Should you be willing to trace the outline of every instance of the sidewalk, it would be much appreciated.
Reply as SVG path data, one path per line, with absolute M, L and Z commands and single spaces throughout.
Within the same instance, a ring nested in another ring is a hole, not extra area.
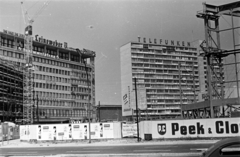
M 37 141 L 35 144 L 34 142 L 20 141 L 20 139 L 12 140 L 8 141 L 4 141 L 4 142 L 3 146 L 1 141 L 0 146 L 0 148 L 13 148 L 20 147 L 18 148 L 33 147 L 62 147 L 81 146 L 100 146 L 129 145 L 155 145 L 153 144 L 162 145 L 167 145 L 186 144 L 194 144 L 209 143 L 211 144 L 217 142 L 218 140 L 214 139 L 216 140 L 153 140 L 147 141 L 143 140 L 139 142 L 138 142 L 136 138 L 128 138 L 124 139 L 116 139 L 96 140 L 91 140 L 91 143 L 89 143 L 89 140 L 68 141 L 59 141 L 55 142 L 51 141 Z

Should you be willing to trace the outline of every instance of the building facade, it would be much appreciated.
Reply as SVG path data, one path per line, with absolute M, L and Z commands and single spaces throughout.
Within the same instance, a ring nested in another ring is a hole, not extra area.
M 40 123 L 59 122 L 82 121 L 88 118 L 88 112 L 92 118 L 93 110 L 93 105 L 95 105 L 95 66 L 94 62 L 95 58 L 95 52 L 87 49 L 79 50 L 70 47 L 69 48 L 67 42 L 61 43 L 56 40 L 49 40 L 35 34 L 33 41 L 34 86 L 34 121 Z M 6 30 L 0 33 L 0 57 L 14 62 L 24 67 L 24 35 Z M 86 79 L 88 74 L 88 80 Z
M 124 45 L 120 48 L 121 68 L 121 80 L 122 102 L 122 110 L 123 116 L 130 118 L 132 115 L 136 115 L 136 95 L 137 93 L 138 110 L 142 117 L 144 116 L 149 119 L 174 118 L 181 116 L 181 106 L 198 101 L 199 85 L 199 68 L 197 48 L 191 46 L 189 42 L 169 41 L 167 40 L 157 39 L 146 41 L 145 37 L 141 40 L 139 36 L 138 42 L 130 42 Z M 136 79 L 136 85 L 137 89 L 135 89 L 135 77 Z

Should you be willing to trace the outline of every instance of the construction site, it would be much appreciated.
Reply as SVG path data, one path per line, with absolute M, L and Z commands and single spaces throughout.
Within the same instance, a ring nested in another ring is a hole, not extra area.
M 93 116 L 93 105 L 95 105 L 95 86 L 94 59 L 96 55 L 94 51 L 85 49 L 81 50 L 77 49 L 69 48 L 64 44 L 54 44 L 40 40 L 34 41 L 32 35 L 34 19 L 29 17 L 23 7 L 23 14 L 26 25 L 24 31 L 24 35 L 6 30 L 1 33 L 0 55 L 3 56 L 0 63 L 1 69 L 1 101 L 0 115 L 1 121 L 10 121 L 15 122 L 20 119 L 20 122 L 25 124 L 42 123 L 50 122 L 54 123 L 58 123 L 75 121 L 82 122 L 87 119 L 91 121 Z M 232 117 L 239 117 L 240 104 L 239 91 L 239 69 L 240 49 L 238 28 L 240 28 L 239 22 L 236 22 L 240 15 L 240 2 L 235 2 L 218 6 L 203 3 L 203 11 L 197 12 L 196 16 L 203 20 L 205 35 L 204 41 L 200 44 L 201 52 L 200 56 L 207 60 L 207 93 L 204 101 L 186 104 L 181 104 L 181 117 L 185 119 L 211 118 Z M 225 37 L 227 33 L 231 38 L 231 47 L 225 48 Z M 228 27 L 222 27 L 222 19 L 227 20 Z M 34 18 L 37 17 L 46 6 L 43 6 Z M 61 74 L 59 77 L 52 77 L 52 73 Z M 59 67 L 64 68 L 64 70 L 57 69 Z M 50 89 L 46 93 L 44 89 Z M 50 64 L 53 68 L 48 68 Z M 235 73 L 229 73 L 230 71 Z M 61 92 L 56 90 L 62 90 Z M 59 46 L 64 45 L 64 47 Z
M 6 30 L 0 33 L 1 79 L 1 98 L 0 117 L 2 122 L 8 121 L 20 124 L 47 123 L 67 123 L 88 121 L 92 120 L 94 114 L 92 104 L 95 104 L 95 82 L 94 62 L 95 52 L 87 49 L 69 48 L 66 42 L 63 43 L 37 37 L 33 38 L 33 29 L 32 24 L 37 17 L 49 3 L 46 3 L 30 18 L 24 6 L 23 2 L 21 2 L 22 15 L 25 21 L 24 32 L 23 34 Z
M 210 4 L 203 3 L 203 10 L 197 12 L 196 16 L 203 20 L 205 35 L 205 39 L 200 45 L 202 53 L 200 55 L 207 60 L 207 93 L 205 96 L 205 101 L 195 103 L 182 106 L 182 112 L 183 118 L 187 119 L 210 118 L 233 117 L 240 117 L 239 80 L 239 69 L 239 56 L 240 51 L 239 36 L 239 32 L 240 2 L 234 2 L 217 6 Z M 228 46 L 225 45 L 228 43 Z
M 23 69 L 21 69 L 21 66 L 9 61 L 1 57 L 0 60 L 0 73 L 1 71 L 0 80 L 0 95 L 1 93 L 0 100 L 1 107 L 0 114 L 0 120 L 3 122 L 7 121 L 14 122 L 18 121 L 18 119 L 22 119 L 23 113 Z

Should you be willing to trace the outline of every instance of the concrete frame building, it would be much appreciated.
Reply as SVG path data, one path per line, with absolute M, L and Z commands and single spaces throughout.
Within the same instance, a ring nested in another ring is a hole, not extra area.
M 199 64 L 197 48 L 191 46 L 189 42 L 172 41 L 157 39 L 146 41 L 146 37 L 141 40 L 140 36 L 137 42 L 130 42 L 124 45 L 120 48 L 121 70 L 121 79 L 122 101 L 122 111 L 124 116 L 130 118 L 136 116 L 136 106 L 134 78 L 138 78 L 136 83 L 137 89 L 138 107 L 142 117 L 148 119 L 175 118 L 181 116 L 181 106 L 198 101 L 198 97 L 197 96 L 200 88 L 199 79 Z
M 0 58 L 0 109 L 0 121 L 4 122 L 5 121 L 15 121 L 23 116 L 23 74 L 22 70 L 19 66 L 18 64 L 13 64 L 15 63 Z
M 95 105 L 95 66 L 94 61 L 96 55 L 94 51 L 84 49 L 77 52 L 75 48 L 68 47 L 67 42 L 61 43 L 56 40 L 51 40 L 45 39 L 36 35 L 33 40 L 34 86 L 34 121 L 39 120 L 40 123 L 80 121 L 84 121 L 88 116 L 87 110 L 91 115 L 91 120 L 93 113 L 93 105 Z M 20 66 L 24 64 L 23 56 L 24 46 L 24 35 L 6 30 L 0 33 L 0 57 L 10 60 L 19 64 Z M 86 72 L 87 71 L 89 80 L 88 82 Z M 84 61 L 86 61 L 86 70 Z M 90 107 L 88 104 L 90 98 Z

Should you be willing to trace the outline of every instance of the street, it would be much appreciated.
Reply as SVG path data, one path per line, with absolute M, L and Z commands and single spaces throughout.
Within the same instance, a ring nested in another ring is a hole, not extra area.
M 106 145 L 98 146 L 77 146 L 71 147 L 73 146 L 55 147 L 36 147 L 14 148 L 3 148 L 1 149 L 1 153 L 0 155 L 7 156 L 17 155 L 18 156 L 45 156 L 49 155 L 68 154 L 90 154 L 124 154 L 130 154 L 135 155 L 140 154 L 144 155 L 145 154 L 151 155 L 152 154 L 158 154 L 164 156 L 182 156 L 195 156 L 199 156 L 201 153 L 201 151 L 205 150 L 213 144 L 174 144 L 168 145 L 154 144 L 148 145 L 150 144 L 146 145 L 122 145 L 104 146 Z

